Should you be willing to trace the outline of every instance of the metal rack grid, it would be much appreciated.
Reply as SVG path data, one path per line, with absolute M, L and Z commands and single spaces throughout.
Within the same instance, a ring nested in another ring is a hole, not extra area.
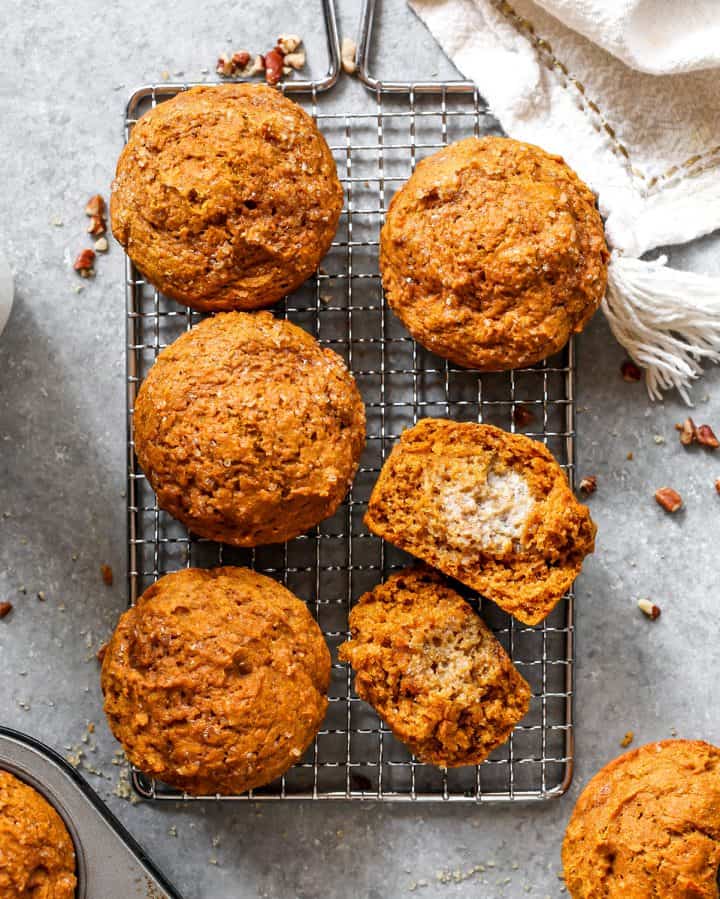
M 316 85 L 296 98 L 314 117 L 332 149 L 345 191 L 345 203 L 335 241 L 316 276 L 275 308 L 276 314 L 289 318 L 344 357 L 355 376 L 367 407 L 368 441 L 354 486 L 338 512 L 311 532 L 284 545 L 241 550 L 196 538 L 160 509 L 136 461 L 132 441 L 132 412 L 136 390 L 160 350 L 202 317 L 160 296 L 128 262 L 128 498 L 131 602 L 161 575 L 184 566 L 247 565 L 276 578 L 309 603 L 329 645 L 333 660 L 328 714 L 313 744 L 299 763 L 273 784 L 235 799 L 325 798 L 465 801 L 542 800 L 563 794 L 572 776 L 573 737 L 572 724 L 573 616 L 571 596 L 564 600 L 541 626 L 525 627 L 490 603 L 480 600 L 482 614 L 533 689 L 530 712 L 508 742 L 479 767 L 445 771 L 417 762 L 369 707 L 353 693 L 351 671 L 337 660 L 337 647 L 346 638 L 348 610 L 360 595 L 410 560 L 405 554 L 367 532 L 362 520 L 371 490 L 385 457 L 402 430 L 426 415 L 484 421 L 545 441 L 573 480 L 574 409 L 573 392 L 574 364 L 572 343 L 561 355 L 532 368 L 487 375 L 455 367 L 418 346 L 384 304 L 377 260 L 379 229 L 391 195 L 405 182 L 418 159 L 465 135 L 491 133 L 497 126 L 475 90 L 400 91 L 388 94 L 375 82 L 373 111 L 356 115 L 326 111 Z M 127 130 L 148 106 L 166 99 L 188 84 L 142 88 L 129 102 Z M 132 781 L 140 794 L 151 799 L 192 799 L 135 771 Z M 522 407 L 533 414 L 533 420 L 520 429 L 517 410 Z

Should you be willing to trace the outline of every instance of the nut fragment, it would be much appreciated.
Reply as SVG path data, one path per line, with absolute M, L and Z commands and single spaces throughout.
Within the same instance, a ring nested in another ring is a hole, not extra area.
M 664 487 L 657 490 L 655 494 L 656 501 L 666 512 L 673 513 L 680 509 L 683 503 L 680 494 L 672 488 L 668 487 Z
M 231 77 L 234 73 L 234 68 L 231 57 L 223 53 L 218 59 L 216 65 L 216 72 L 223 77 Z
M 682 424 L 676 424 L 675 427 L 679 432 L 680 443 L 686 446 L 690 445 L 697 440 L 697 428 L 692 418 L 688 417 Z
M 621 366 L 621 372 L 623 379 L 627 382 L 636 382 L 640 380 L 642 376 L 641 370 L 635 363 L 630 360 L 625 360 Z
M 95 257 L 95 252 L 91 249 L 84 249 L 79 253 L 74 262 L 73 267 L 82 277 L 91 277 L 93 273 L 93 269 Z
M 244 49 L 233 54 L 231 58 L 231 62 L 235 69 L 245 69 L 249 64 L 251 60 L 251 56 L 249 52 Z
M 280 80 L 283 68 L 283 55 L 277 47 L 265 54 L 265 74 L 267 83 L 271 85 L 276 85 Z
M 720 494 L 720 478 L 718 478 L 715 482 L 715 488 L 717 493 Z
M 652 620 L 657 619 L 661 613 L 661 609 L 655 604 L 648 599 L 642 598 L 638 600 L 638 606 L 643 613 Z
M 306 55 L 303 51 L 286 54 L 284 58 L 285 68 L 289 68 L 291 70 L 300 70 L 305 66 L 306 60 Z
M 343 71 L 348 74 L 354 74 L 356 70 L 357 66 L 356 62 L 357 46 L 354 40 L 349 37 L 344 37 L 342 41 L 341 50 L 341 60 Z
M 516 407 L 513 413 L 513 420 L 516 425 L 520 427 L 525 427 L 533 421 L 535 417 L 533 412 L 527 406 L 521 405 Z
M 584 476 L 580 482 L 579 488 L 585 495 L 589 495 L 593 493 L 597 490 L 597 476 Z
M 109 246 L 107 238 L 103 236 L 98 239 L 94 244 L 94 250 L 97 252 L 104 253 L 108 251 Z
M 633 742 L 634 738 L 634 731 L 627 731 L 620 743 L 621 748 L 627 748 Z
M 90 217 L 104 216 L 105 212 L 105 203 L 103 198 L 99 193 L 90 198 L 85 208 L 85 214 Z
M 245 75 L 252 76 L 261 73 L 265 71 L 265 60 L 263 56 L 259 54 L 256 54 Z
M 288 34 L 282 34 L 278 37 L 277 46 L 283 55 L 293 54 L 298 49 L 302 43 L 302 39 L 298 35 Z
M 113 571 L 111 566 L 107 564 L 102 564 L 100 567 L 101 576 L 103 581 L 106 586 L 112 586 L 113 582 Z
M 4 602 L 0 602 L 0 619 L 4 618 L 12 611 L 13 607 L 12 603 L 6 601 L 2 601 Z
M 93 236 L 98 236 L 103 235 L 106 231 L 106 223 L 104 218 L 100 215 L 91 217 L 91 221 L 87 228 L 87 232 Z
M 720 446 L 720 442 L 709 425 L 703 424 L 698 427 L 696 437 L 698 443 L 714 450 Z

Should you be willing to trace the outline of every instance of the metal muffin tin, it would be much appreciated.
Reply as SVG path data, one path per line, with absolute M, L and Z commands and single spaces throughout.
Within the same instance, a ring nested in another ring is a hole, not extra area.
M 127 832 L 95 793 L 72 767 L 53 751 L 32 738 L 12 730 L 0 727 L 0 769 L 6 770 L 37 790 L 60 814 L 72 838 L 76 852 L 78 885 L 76 899 L 183 899 L 156 868 L 142 849 Z

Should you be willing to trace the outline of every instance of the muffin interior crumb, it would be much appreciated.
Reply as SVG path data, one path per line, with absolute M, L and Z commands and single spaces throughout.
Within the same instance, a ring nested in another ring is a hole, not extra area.
M 442 523 L 440 536 L 452 547 L 464 553 L 479 548 L 487 552 L 501 554 L 519 551 L 522 547 L 523 531 L 534 504 L 528 483 L 520 473 L 511 469 L 500 470 L 494 462 L 488 467 L 472 461 L 461 466 L 459 471 L 448 471 L 446 465 L 441 463 L 444 470 L 431 511 L 435 513 L 428 523 L 431 533 L 436 531 L 438 522 Z M 437 474 L 429 468 L 426 474 L 425 489 L 432 493 Z

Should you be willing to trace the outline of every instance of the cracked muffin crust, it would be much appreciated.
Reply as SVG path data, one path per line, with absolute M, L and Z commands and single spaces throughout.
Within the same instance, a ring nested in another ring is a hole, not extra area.
M 0 898 L 5 899 L 27 899 L 45 897 L 49 899 L 74 899 L 77 885 L 75 853 L 72 840 L 58 812 L 33 788 L 8 772 L 0 769 Z
M 605 292 L 609 254 L 593 193 L 561 159 L 535 146 L 502 137 L 470 138 L 459 141 L 421 161 L 404 187 L 393 197 L 381 235 L 380 265 L 387 302 L 414 338 L 429 350 L 462 366 L 492 371 L 531 365 L 559 351 L 573 333 L 581 332 L 598 307 Z
M 534 625 L 545 618 L 570 587 L 579 573 L 584 557 L 593 551 L 596 528 L 586 507 L 577 501 L 558 463 L 544 445 L 520 434 L 511 434 L 490 425 L 425 418 L 409 429 L 405 430 L 386 461 L 370 497 L 365 522 L 372 532 L 474 589 L 523 622 Z
M 192 794 L 239 793 L 269 783 L 298 761 L 315 736 L 326 711 L 331 658 L 319 628 L 304 603 L 274 580 L 244 568 L 223 567 L 211 570 L 187 569 L 167 575 L 146 590 L 136 605 L 122 615 L 104 656 L 101 682 L 109 725 L 131 762 L 147 774 Z
M 720 749 L 701 741 L 669 740 L 649 744 L 621 756 L 608 764 L 588 783 L 579 798 L 567 828 L 562 851 L 565 882 L 572 899 L 717 899 L 720 858 Z
M 355 671 L 355 688 L 358 695 L 376 709 L 398 739 L 407 744 L 420 761 L 444 767 L 480 764 L 496 747 L 502 745 L 528 710 L 531 691 L 495 637 L 471 606 L 436 573 L 420 566 L 397 574 L 362 596 L 350 613 L 351 639 L 339 648 L 339 659 L 350 663 Z
M 158 504 L 200 536 L 238 546 L 249 547 L 292 539 L 333 514 L 343 499 L 354 476 L 365 441 L 365 411 L 357 386 L 340 357 L 295 325 L 264 312 L 254 313 L 224 313 L 203 321 L 162 351 L 142 384 L 134 407 L 134 441 L 138 460 L 157 496 Z
M 343 193 L 331 152 L 310 116 L 298 105 L 267 85 L 237 83 L 198 87 L 182 92 L 146 113 L 134 127 L 118 162 L 110 204 L 112 232 L 144 276 L 167 296 L 200 311 L 264 308 L 276 302 L 310 277 L 331 245 L 342 207 Z

